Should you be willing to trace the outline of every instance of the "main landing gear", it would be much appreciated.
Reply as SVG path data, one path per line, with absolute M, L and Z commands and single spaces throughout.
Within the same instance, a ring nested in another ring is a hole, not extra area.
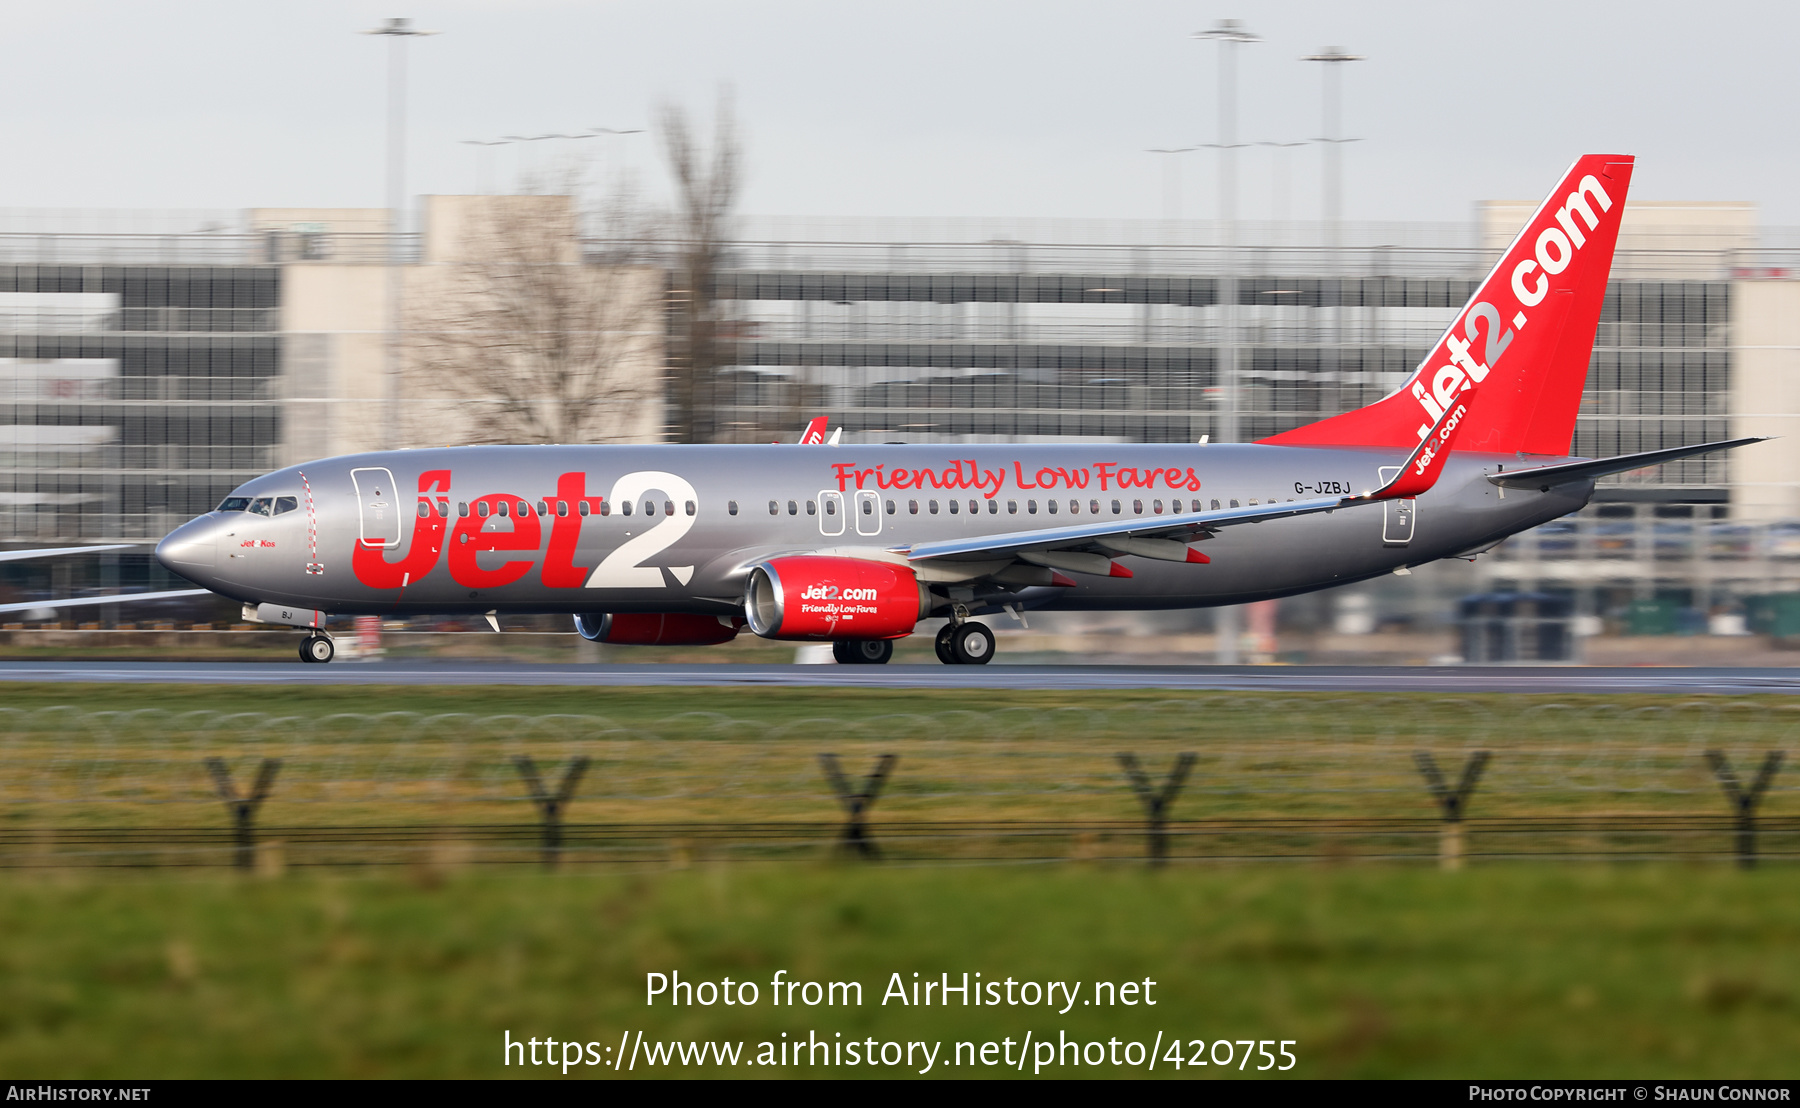
M 333 659 L 335 652 L 334 644 L 330 638 L 322 634 L 310 634 L 301 641 L 298 652 L 301 660 L 306 663 L 329 663 Z
M 942 627 L 936 636 L 935 647 L 939 660 L 946 664 L 981 665 L 989 663 L 995 654 L 996 644 L 993 632 L 984 624 L 969 621 L 953 622 Z
M 893 654 L 893 644 L 891 640 L 838 640 L 833 642 L 833 653 L 835 661 L 840 664 L 886 664 Z

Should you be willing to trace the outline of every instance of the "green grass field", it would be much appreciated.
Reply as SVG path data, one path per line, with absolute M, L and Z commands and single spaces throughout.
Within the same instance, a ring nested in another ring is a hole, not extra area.
M 65 877 L 0 880 L 0 1071 L 9 1077 L 503 1077 L 501 1035 L 614 1044 L 628 1030 L 650 1039 L 778 1041 L 781 1035 L 979 1043 L 1065 1033 L 1072 1039 L 1297 1039 L 1295 1076 L 1520 1077 L 1793 1077 L 1800 1040 L 1800 898 L 1789 872 L 1537 865 L 1463 871 L 1365 867 L 1146 871 L 1089 867 L 945 869 L 710 867 L 632 875 L 467 874 L 261 880 Z M 1028 980 L 1155 980 L 1155 1008 L 904 1008 L 879 1002 L 890 973 Z M 771 1008 L 766 984 L 755 1008 L 645 1006 L 645 973 L 676 969 L 692 979 L 768 981 L 779 968 L 795 978 L 862 982 L 862 1007 Z M 729 1070 L 735 1076 L 866 1075 L 869 1069 Z M 936 1076 L 1007 1076 L 1012 1070 L 938 1066 Z M 728 1072 L 639 1065 L 631 1076 Z M 1068 1067 L 1059 1076 L 1129 1076 L 1133 1071 Z M 1227 1076 L 1215 1065 L 1180 1076 Z
M 902 758 L 875 823 L 967 818 L 1134 819 L 1138 810 L 1111 757 L 1131 749 L 1158 772 L 1182 749 L 1201 755 L 1175 816 L 1430 816 L 1411 753 L 1431 749 L 1453 767 L 1471 748 L 1495 751 L 1471 815 L 1724 813 L 1699 753 L 1720 746 L 1741 763 L 1788 742 L 1794 710 L 1782 699 L 1167 695 L 1162 693 L 705 689 L 167 687 L 8 685 L 0 705 L 0 830 L 22 845 L 0 874 L 0 1071 L 6 1077 L 289 1076 L 503 1076 L 501 1035 L 615 1045 L 621 1035 L 757 1043 L 794 1035 L 972 1044 L 1062 1033 L 1081 1041 L 1296 1040 L 1294 1076 L 1792 1076 L 1800 1043 L 1800 894 L 1785 863 L 1741 873 L 1723 857 L 1695 863 L 1475 862 L 1462 873 L 1368 859 L 1353 842 L 1334 861 L 1142 867 L 1137 839 L 1041 865 L 929 865 L 733 862 L 675 843 L 628 864 L 599 857 L 551 875 L 531 866 L 474 866 L 455 840 L 367 868 L 293 866 L 243 878 L 223 868 L 224 853 L 191 870 L 71 868 L 30 846 L 39 828 L 225 826 L 199 758 L 288 760 L 262 818 L 268 824 L 531 822 L 507 756 L 594 756 L 570 821 L 836 819 L 839 813 L 817 770 L 819 752 L 840 752 L 854 774 L 885 750 Z M 1156 1007 L 907 1009 L 879 1003 L 887 976 L 969 972 L 991 980 L 1156 981 Z M 675 970 L 690 978 L 762 982 L 759 1007 L 645 1007 L 645 973 Z M 860 981 L 862 1007 L 771 1008 L 766 984 L 778 969 L 803 980 Z M 1762 810 L 1789 819 L 1799 792 L 1785 770 Z M 933 1075 L 1002 1075 L 1002 1069 L 943 1065 Z M 1109 1067 L 1048 1070 L 1058 1076 L 1121 1076 Z M 741 1068 L 734 1075 L 813 1074 L 811 1069 Z M 632 1077 L 687 1072 L 640 1064 Z M 1179 1075 L 1226 1076 L 1214 1065 Z

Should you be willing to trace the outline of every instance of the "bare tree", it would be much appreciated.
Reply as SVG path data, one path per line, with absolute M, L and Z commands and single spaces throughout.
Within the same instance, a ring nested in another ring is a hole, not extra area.
M 721 335 L 715 299 L 715 283 L 729 236 L 729 218 L 738 198 L 742 171 L 741 147 L 729 92 L 722 92 L 717 106 L 710 150 L 704 149 L 684 107 L 666 103 L 658 110 L 658 126 L 676 189 L 675 231 L 679 252 L 669 299 L 669 368 L 671 383 L 670 431 L 678 441 L 705 442 L 715 439 L 716 385 L 718 369 L 735 361 L 731 343 Z
M 461 224 L 445 233 L 420 273 L 425 288 L 408 296 L 414 307 L 409 344 L 417 393 L 441 398 L 434 424 L 458 427 L 452 437 L 474 442 L 569 443 L 649 441 L 660 435 L 662 376 L 662 272 L 614 246 L 596 263 L 584 259 L 576 188 L 567 195 L 524 195 L 464 198 L 444 216 Z

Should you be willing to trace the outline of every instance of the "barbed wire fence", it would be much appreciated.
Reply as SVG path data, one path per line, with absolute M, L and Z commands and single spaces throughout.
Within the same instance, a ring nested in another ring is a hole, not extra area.
M 1779 773 L 1800 709 L 1774 700 L 1699 699 L 1659 704 L 1405 697 L 1286 698 L 1216 694 L 1120 707 L 1019 707 L 778 720 L 713 712 L 686 712 L 647 722 L 571 714 L 175 712 L 0 708 L 0 867 L 215 865 L 254 866 L 489 863 L 678 865 L 697 860 L 880 858 L 890 862 L 1083 861 L 1435 860 L 1446 866 L 1510 857 L 1784 859 L 1800 856 L 1800 776 Z

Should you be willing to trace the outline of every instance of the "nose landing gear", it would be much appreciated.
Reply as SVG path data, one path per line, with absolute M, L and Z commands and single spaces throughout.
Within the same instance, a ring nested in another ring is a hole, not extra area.
M 311 634 L 301 641 L 298 652 L 302 662 L 323 664 L 328 663 L 333 659 L 335 652 L 334 644 L 330 638 L 322 634 Z

